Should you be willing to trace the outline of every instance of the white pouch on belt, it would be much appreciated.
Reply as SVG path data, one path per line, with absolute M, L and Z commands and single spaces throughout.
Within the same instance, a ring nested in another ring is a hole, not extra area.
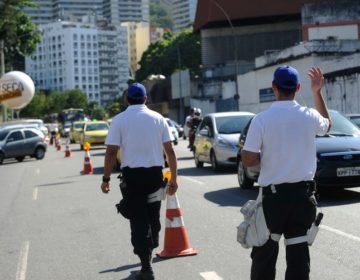
M 270 237 L 270 233 L 267 227 L 262 205 L 262 188 L 260 188 L 258 196 L 256 200 L 250 200 L 239 210 L 244 216 L 244 220 L 237 228 L 237 241 L 245 248 L 249 248 L 254 246 L 259 247 L 265 244 Z

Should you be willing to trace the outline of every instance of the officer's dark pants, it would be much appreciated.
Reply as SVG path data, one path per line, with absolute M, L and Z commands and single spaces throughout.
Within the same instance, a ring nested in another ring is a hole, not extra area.
M 131 213 L 130 221 L 131 235 L 131 241 L 134 248 L 134 253 L 140 257 L 150 255 L 153 249 L 159 246 L 159 233 L 161 228 L 160 215 L 161 202 L 159 201 L 151 203 L 147 203 L 147 199 L 148 195 L 158 190 L 161 186 L 163 180 L 162 169 L 161 167 L 153 167 L 151 168 L 124 168 L 122 169 L 126 184 L 126 197 Z
M 316 206 L 309 200 L 310 192 L 304 182 L 293 184 L 282 184 L 277 190 L 275 194 L 271 193 L 270 188 L 263 189 L 263 207 L 267 225 L 271 233 L 283 234 L 286 239 L 302 236 L 306 235 L 307 231 L 315 219 L 316 211 Z M 254 247 L 251 254 L 252 261 L 251 276 L 251 280 L 274 280 L 276 272 L 276 264 L 279 248 L 279 243 L 269 239 L 266 244 L 260 247 Z M 285 276 L 285 280 L 308 280 L 310 271 L 310 260 L 308 244 L 305 242 L 286 246 L 286 257 L 287 267 Z
M 143 208 L 136 212 L 134 218 L 130 219 L 131 235 L 131 241 L 134 248 L 134 253 L 140 256 L 145 255 L 149 255 L 154 248 L 158 247 L 159 243 L 159 234 L 161 227 L 159 216 L 160 216 L 161 201 L 148 204 L 144 204 Z

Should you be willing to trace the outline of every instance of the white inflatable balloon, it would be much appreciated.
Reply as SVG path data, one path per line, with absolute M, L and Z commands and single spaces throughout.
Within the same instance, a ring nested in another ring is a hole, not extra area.
M 30 77 L 26 74 L 22 72 L 18 71 L 12 71 L 5 74 L 0 80 L 0 103 L 5 105 L 12 109 L 20 109 L 24 107 L 31 101 L 33 97 L 35 92 L 35 88 L 34 83 Z

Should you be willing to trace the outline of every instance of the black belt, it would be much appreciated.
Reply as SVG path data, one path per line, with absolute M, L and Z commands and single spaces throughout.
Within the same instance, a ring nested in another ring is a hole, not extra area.
M 264 194 L 268 194 L 276 192 L 280 192 L 286 190 L 302 189 L 306 190 L 311 193 L 316 192 L 316 185 L 315 181 L 311 180 L 312 181 L 303 181 L 292 183 L 286 183 L 270 185 L 263 187 L 262 186 L 263 192 Z

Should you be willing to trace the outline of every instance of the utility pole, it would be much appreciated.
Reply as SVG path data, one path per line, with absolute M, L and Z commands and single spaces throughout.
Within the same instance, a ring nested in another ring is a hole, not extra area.
M 2 39 L 0 39 L 0 57 L 1 61 L 0 74 L 0 78 L 2 78 L 5 73 L 5 64 L 4 47 L 4 40 Z M 1 105 L 2 109 L 2 121 L 4 124 L 7 120 L 7 113 L 5 105 Z

